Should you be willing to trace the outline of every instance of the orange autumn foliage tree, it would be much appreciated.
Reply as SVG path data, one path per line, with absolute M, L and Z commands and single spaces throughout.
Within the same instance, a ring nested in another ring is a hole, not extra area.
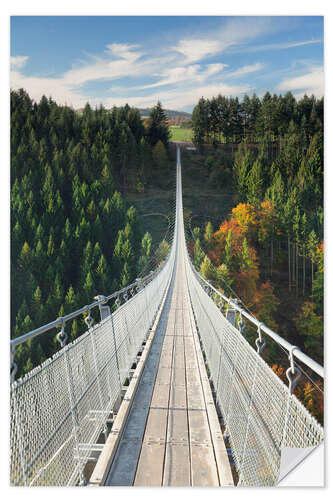
M 233 245 L 233 250 L 235 254 L 239 253 L 241 251 L 244 235 L 241 227 L 237 219 L 231 218 L 230 220 L 226 220 L 222 222 L 218 231 L 214 233 L 213 238 L 213 248 L 209 255 L 214 265 L 221 265 L 222 259 L 225 249 L 227 239 L 230 229 L 232 233 Z
M 279 302 L 274 295 L 272 282 L 259 283 L 259 269 L 257 253 L 253 245 L 258 238 L 258 232 L 268 233 L 270 224 L 275 222 L 274 208 L 269 201 L 262 203 L 258 211 L 251 203 L 240 203 L 233 209 L 230 219 L 222 222 L 218 230 L 213 235 L 211 248 L 207 255 L 216 268 L 222 264 L 226 266 L 227 271 L 235 291 L 250 308 L 265 322 L 273 328 L 277 326 L 271 315 L 276 311 Z
M 277 244 L 278 238 L 282 233 L 282 227 L 275 207 L 270 200 L 265 200 L 256 208 L 249 203 L 240 203 L 233 210 L 229 219 L 222 222 L 218 230 L 213 234 L 210 248 L 208 253 L 211 263 L 216 267 L 215 274 L 215 286 L 223 288 L 227 281 L 226 291 L 230 292 L 230 286 L 258 319 L 266 324 L 273 330 L 278 331 L 278 326 L 274 317 L 280 303 L 274 292 L 274 287 L 271 281 L 260 282 L 257 252 L 269 248 L 269 258 L 272 266 L 273 250 L 275 259 L 278 254 L 279 248 Z M 315 304 L 321 304 L 323 292 L 323 244 L 314 247 L 315 254 L 314 261 L 317 265 L 317 270 L 314 276 L 313 285 L 313 293 L 316 300 L 305 302 L 296 319 L 296 324 L 303 335 L 307 335 L 305 343 L 310 339 L 316 343 L 321 334 L 322 326 L 321 310 L 315 308 Z M 323 394 L 316 388 L 303 376 L 295 388 L 294 393 L 312 414 L 322 421 L 323 417 Z M 273 371 L 288 384 L 285 374 L 286 366 L 272 365 Z M 318 386 L 322 387 L 321 381 L 315 381 Z M 315 353 L 315 347 L 311 345 L 311 351 Z M 221 273 L 216 271 L 221 268 Z
M 257 215 L 254 206 L 249 203 L 239 203 L 236 207 L 232 209 L 232 219 L 236 220 L 237 223 L 241 230 L 243 235 L 249 238 L 253 238 L 256 232 L 257 219 Z

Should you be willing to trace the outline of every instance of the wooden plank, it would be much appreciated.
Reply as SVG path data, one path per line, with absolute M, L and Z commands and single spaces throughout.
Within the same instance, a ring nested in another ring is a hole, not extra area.
M 163 480 L 163 486 L 191 486 L 190 467 L 189 447 L 188 443 L 182 444 L 167 443 L 166 446 L 165 462 Z
M 158 443 L 152 442 L 144 441 L 142 448 L 134 482 L 134 486 L 161 486 L 163 479 L 163 470 L 165 450 L 165 442 Z
M 165 443 L 167 428 L 170 391 L 171 385 L 170 386 L 173 358 L 173 352 L 174 336 L 170 334 L 174 332 L 174 321 L 173 314 L 168 319 L 166 330 L 167 335 L 164 336 L 160 357 L 160 361 L 152 397 L 143 441 L 134 481 L 135 486 L 162 486 L 165 452 Z
M 181 346 L 182 348 L 181 350 L 176 347 L 175 352 L 173 358 L 173 366 L 184 370 L 185 369 L 185 365 L 184 352 L 183 346 Z
M 171 384 L 169 405 L 166 448 L 163 481 L 163 486 L 189 486 L 191 483 L 191 475 L 189 446 L 187 407 L 186 384 L 184 350 L 184 344 L 182 324 L 182 316 L 183 312 L 181 308 L 177 308 L 177 312 L 175 326 L 175 337 Z M 179 292 L 179 279 L 175 287 Z
M 160 441 L 158 442 L 164 441 L 165 443 L 168 417 L 168 408 L 163 409 L 157 408 L 151 408 L 149 412 L 145 433 L 144 437 L 145 441 Z
M 168 384 L 170 380 L 171 372 L 171 366 L 169 367 L 160 367 L 157 374 L 155 384 Z
M 140 456 L 138 463 L 134 484 L 136 486 L 158 486 L 162 485 L 163 470 L 165 451 L 165 442 L 168 412 L 167 408 L 163 410 L 151 408 L 148 417 L 144 441 L 142 445 Z
M 206 407 L 208 420 L 214 451 L 215 459 L 219 477 L 220 486 L 234 486 L 232 474 L 226 448 L 224 442 L 217 415 L 205 366 L 197 333 L 195 333 L 193 337 L 197 355 L 198 364 Z M 193 332 L 194 330 L 194 319 L 192 315 Z
M 219 479 L 216 467 L 214 452 L 207 416 L 205 401 L 198 364 L 196 351 L 194 342 L 192 326 L 188 313 L 184 319 L 188 333 L 191 332 L 191 337 L 187 338 L 184 345 L 186 365 L 187 397 L 190 447 L 191 473 L 191 482 L 192 486 L 219 486 Z
M 181 386 L 172 384 L 171 387 L 170 391 L 169 408 L 174 409 L 178 408 L 182 409 L 186 409 L 187 407 L 187 400 L 186 389 L 185 385 Z
M 207 415 L 206 410 L 197 410 L 193 409 L 188 412 L 190 442 L 193 443 L 208 444 L 212 446 L 211 440 L 211 436 L 209 427 L 207 419 Z M 211 465 L 215 468 L 215 463 Z
M 196 444 L 191 443 L 190 451 L 191 455 L 191 482 L 192 486 L 196 487 L 207 486 L 219 486 L 218 474 L 217 473 L 213 449 L 211 444 Z
M 185 386 L 186 384 L 185 375 L 185 371 L 184 367 L 182 367 L 174 366 L 172 372 L 172 377 L 171 379 L 172 385 L 181 386 Z
M 206 407 L 204 397 L 202 391 L 202 386 L 196 383 L 191 382 L 187 387 L 187 405 L 189 410 L 196 409 L 204 409 L 205 411 Z
M 150 404 L 151 408 L 157 407 L 168 408 L 169 401 L 170 385 L 170 384 L 165 383 L 167 384 L 155 384 L 154 390 Z

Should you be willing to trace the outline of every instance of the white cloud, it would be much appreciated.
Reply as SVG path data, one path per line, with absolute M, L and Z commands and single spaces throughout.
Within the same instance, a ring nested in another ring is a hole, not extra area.
M 305 92 L 309 95 L 313 94 L 317 97 L 322 97 L 324 94 L 324 70 L 323 66 L 319 67 L 313 67 L 311 71 L 303 75 L 291 78 L 287 78 L 282 81 L 276 88 L 280 91 L 299 91 L 299 95 L 303 95 Z
M 28 56 L 12 56 L 14 57 L 10 57 L 10 60 L 11 68 L 16 69 L 22 68 L 24 66 L 28 59 Z
M 265 17 L 252 18 L 250 23 L 247 17 L 236 19 L 232 18 L 225 23 L 222 28 L 216 30 L 207 37 L 207 33 L 203 36 L 198 35 L 194 37 L 180 40 L 176 46 L 171 48 L 181 54 L 185 59 L 185 63 L 189 63 L 196 62 L 205 58 L 221 53 L 226 50 L 236 46 L 245 41 L 250 41 L 258 36 L 269 32 L 272 28 L 271 20 Z
M 242 76 L 246 74 L 258 71 L 262 69 L 263 69 L 264 65 L 263 64 L 258 62 L 258 63 L 253 64 L 244 66 L 234 71 L 230 72 L 226 74 L 226 77 L 237 77 Z
M 194 82 L 203 82 L 208 78 L 221 72 L 227 65 L 220 63 L 214 64 L 209 64 L 205 66 L 199 65 L 195 65 L 174 67 L 167 69 L 160 75 L 162 78 L 161 80 L 153 84 L 147 85 L 140 88 L 146 89 L 175 84 L 179 82 L 191 81 Z
M 314 39 L 316 40 L 311 40 L 296 42 L 286 42 L 273 44 L 269 44 L 259 45 L 247 47 L 242 48 L 241 51 L 246 53 L 253 52 L 263 51 L 280 50 L 287 49 L 319 43 L 323 40 L 320 39 Z
M 117 58 L 124 59 L 130 62 L 133 62 L 140 58 L 143 54 L 139 52 L 135 52 L 135 50 L 139 48 L 139 45 L 122 44 L 114 43 L 112 44 L 106 45 L 107 49 L 106 53 L 108 53 L 116 57 Z
M 73 85 L 77 87 L 81 86 L 90 81 L 105 80 L 112 80 L 127 76 L 133 76 L 143 74 L 147 69 L 147 61 L 139 63 L 139 59 L 144 54 L 135 50 L 139 47 L 135 45 L 117 44 L 112 44 L 107 46 L 106 57 L 92 57 L 92 62 L 87 62 L 66 72 L 63 77 L 64 81 L 67 85 Z
M 30 97 L 36 101 L 39 101 L 43 94 L 50 97 L 60 104 L 66 104 L 75 108 L 82 107 L 85 105 L 88 99 L 84 96 L 78 93 L 73 89 L 65 84 L 63 78 L 53 78 L 27 77 L 23 75 L 18 71 L 11 71 L 11 88 L 15 90 L 23 88 L 29 93 Z
M 185 57 L 185 63 L 191 63 L 197 61 L 221 52 L 221 40 L 194 39 L 183 39 L 175 46 L 171 48 Z

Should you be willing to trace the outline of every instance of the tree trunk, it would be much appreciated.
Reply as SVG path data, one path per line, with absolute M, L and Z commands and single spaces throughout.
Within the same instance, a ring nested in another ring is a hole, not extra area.
M 292 260 L 292 281 L 294 284 L 295 278 L 295 244 L 293 243 L 291 244 Z
M 296 266 L 296 296 L 298 295 L 298 245 L 296 242 L 295 248 L 295 252 Z
M 304 250 L 303 257 L 303 297 L 305 294 L 305 252 Z
M 288 275 L 289 293 L 291 290 L 291 265 L 290 248 L 290 237 L 288 233 Z

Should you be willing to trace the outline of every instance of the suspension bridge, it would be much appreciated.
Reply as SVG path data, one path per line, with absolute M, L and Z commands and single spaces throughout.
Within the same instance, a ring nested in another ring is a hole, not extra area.
M 321 443 L 324 437 L 323 428 L 294 395 L 293 390 L 301 374 L 300 364 L 323 379 L 325 373 L 320 365 L 256 319 L 239 305 L 217 290 L 194 269 L 187 251 L 183 217 L 180 150 L 178 146 L 177 157 L 176 209 L 172 244 L 167 258 L 159 268 L 123 289 L 108 296 L 97 296 L 95 302 L 11 341 L 10 481 L 12 485 L 167 486 L 272 486 L 278 482 L 282 450 L 286 448 L 311 448 Z M 16 380 L 15 350 L 18 346 L 57 327 L 60 351 L 20 379 Z M 261 356 L 268 339 L 272 340 L 287 352 L 290 365 L 286 371 L 289 387 L 283 383 Z M 73 342 L 67 343 L 66 326 L 71 319 L 85 315 L 87 331 Z M 255 346 L 251 346 L 242 333 L 245 323 L 252 324 L 258 331 Z M 98 307 L 100 318 L 95 325 L 91 313 Z

